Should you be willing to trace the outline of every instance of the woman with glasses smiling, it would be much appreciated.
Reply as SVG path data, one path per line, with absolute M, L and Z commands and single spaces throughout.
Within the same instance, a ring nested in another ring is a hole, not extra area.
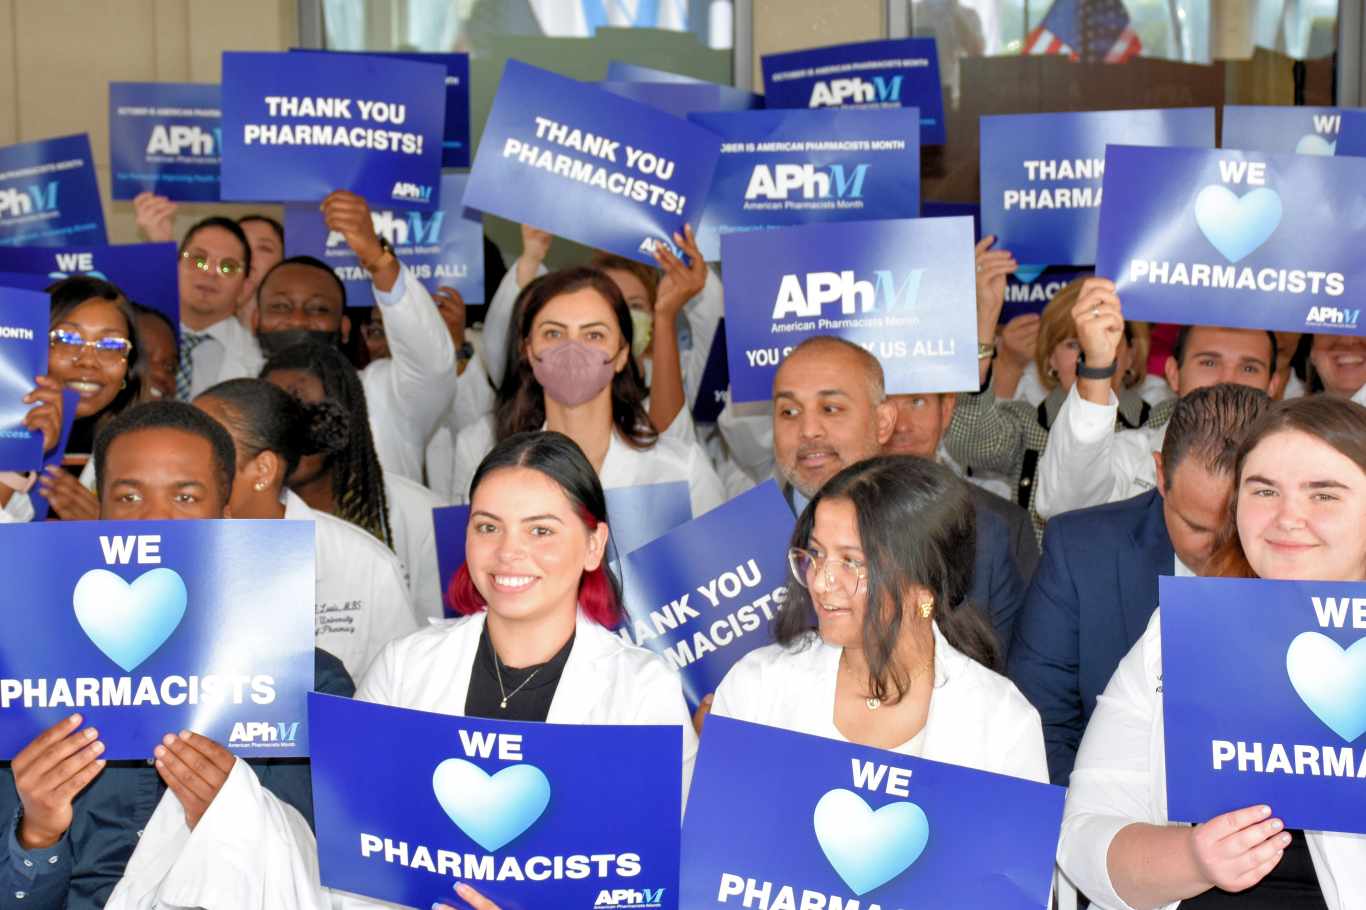
M 48 370 L 47 379 L 54 390 L 71 390 L 79 396 L 65 456 L 89 456 L 98 428 L 138 400 L 139 382 L 134 367 L 137 363 L 136 318 L 132 307 L 118 288 L 108 282 L 88 276 L 72 276 L 48 288 L 51 299 Z M 62 519 L 94 519 L 99 509 L 95 497 L 69 471 L 54 465 L 38 479 L 38 492 L 49 500 L 53 512 Z M 83 458 L 67 466 L 84 463 Z
M 750 653 L 732 668 L 715 692 L 712 713 L 1041 782 L 1048 780 L 1040 715 L 1007 679 L 995 672 L 999 657 L 992 629 L 978 607 L 965 599 L 973 576 L 975 513 L 965 485 L 943 466 L 912 456 L 881 456 L 852 465 L 830 479 L 802 512 L 792 538 L 790 600 L 773 626 L 777 643 Z

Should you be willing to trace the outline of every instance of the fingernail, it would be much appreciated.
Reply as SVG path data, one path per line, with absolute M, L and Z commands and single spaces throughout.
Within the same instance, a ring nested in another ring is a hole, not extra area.
M 1282 845 L 1289 845 L 1291 838 L 1290 834 L 1286 833 L 1286 834 L 1281 835 L 1281 841 Z
M 1283 823 L 1280 819 L 1276 819 L 1272 821 L 1272 830 L 1279 830 L 1283 827 Z
M 187 741 L 190 739 L 191 735 L 190 731 L 186 730 L 181 730 L 179 734 L 180 739 Z
M 172 746 L 175 742 L 175 737 L 169 733 L 163 736 L 162 742 L 164 746 Z
M 155 762 L 155 767 L 160 770 L 164 770 L 164 764 L 159 760 Z
M 76 726 L 80 724 L 82 720 L 82 716 L 79 714 L 73 714 L 68 718 L 68 722 L 72 727 Z
M 158 758 L 163 757 L 166 753 L 165 747 L 159 745 L 154 748 L 154 756 Z
M 102 753 L 105 749 L 105 745 L 101 742 L 95 742 L 91 748 L 93 753 L 97 755 Z
M 1260 814 L 1264 817 L 1271 815 L 1271 809 L 1268 805 L 1264 805 L 1260 807 Z
M 83 735 L 88 739 L 94 738 L 97 734 L 96 728 L 90 728 L 85 730 Z

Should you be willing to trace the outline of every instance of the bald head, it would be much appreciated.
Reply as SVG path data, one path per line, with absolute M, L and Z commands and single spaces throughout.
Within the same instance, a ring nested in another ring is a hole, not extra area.
M 809 498 L 840 469 L 879 454 L 895 426 L 895 410 L 886 402 L 882 369 L 875 357 L 859 346 L 832 336 L 817 336 L 802 343 L 784 360 L 776 374 L 773 386 L 775 463 L 782 478 Z

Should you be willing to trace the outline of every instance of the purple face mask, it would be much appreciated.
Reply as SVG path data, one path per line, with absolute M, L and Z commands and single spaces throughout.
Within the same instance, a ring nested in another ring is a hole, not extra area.
M 613 360 L 600 349 L 575 341 L 566 341 L 531 358 L 533 374 L 550 398 L 567 407 L 574 407 L 592 400 L 611 382 L 615 372 Z

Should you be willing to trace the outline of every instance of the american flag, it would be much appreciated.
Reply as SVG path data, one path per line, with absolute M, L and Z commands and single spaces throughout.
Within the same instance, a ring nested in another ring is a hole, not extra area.
M 1066 54 L 1073 59 L 1122 63 L 1137 55 L 1141 49 L 1141 42 L 1131 23 L 1130 17 L 1121 0 L 1055 0 L 1041 24 L 1028 34 L 1022 52 L 1029 55 Z

